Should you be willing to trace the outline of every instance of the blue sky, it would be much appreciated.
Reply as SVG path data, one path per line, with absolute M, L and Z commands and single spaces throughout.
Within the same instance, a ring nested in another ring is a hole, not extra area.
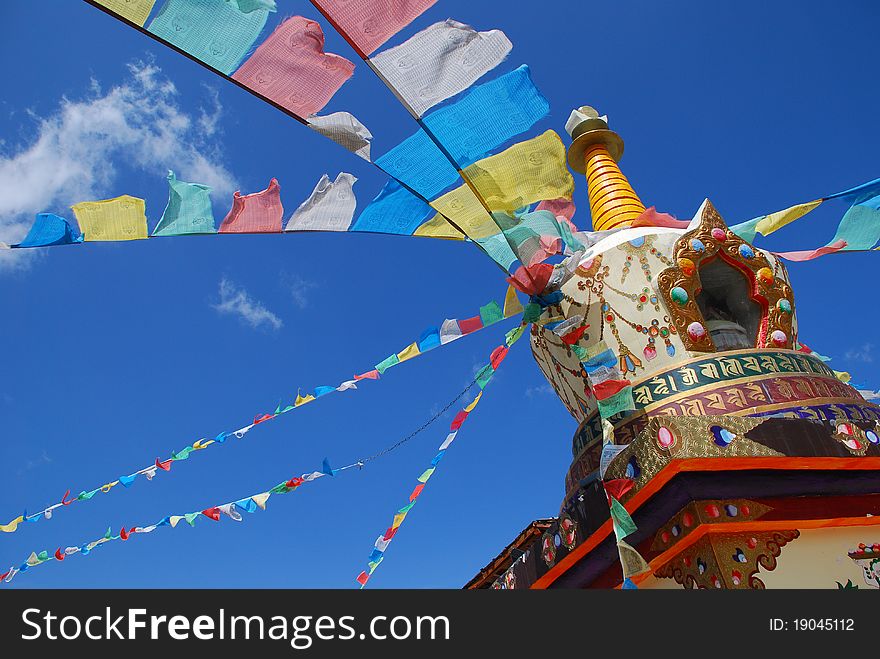
M 236 428 L 302 389 L 340 382 L 395 352 L 447 317 L 466 317 L 506 290 L 498 268 L 468 244 L 391 236 L 313 234 L 176 238 L 53 249 L 0 263 L 1 419 L 0 522 L 58 501 L 66 489 L 90 489 L 207 435 Z M 501 28 L 515 45 L 500 73 L 527 62 L 553 111 L 531 134 L 552 128 L 561 133 L 570 109 L 585 103 L 600 108 L 628 144 L 622 166 L 646 204 L 688 218 L 708 195 L 730 225 L 878 177 L 877 91 L 864 72 L 876 61 L 876 2 L 677 2 L 553 3 L 442 0 L 391 43 L 448 16 L 482 29 Z M 67 214 L 70 203 L 126 193 L 145 198 L 152 226 L 166 204 L 165 170 L 215 186 L 215 216 L 223 218 L 234 190 L 257 192 L 275 175 L 281 183 L 286 216 L 307 196 L 322 173 L 353 172 L 361 209 L 384 180 L 363 162 L 244 92 L 83 3 L 56 0 L 48 3 L 5 3 L 0 13 L 7 27 L 0 53 L 7 66 L 0 108 L 0 240 L 15 240 L 37 210 Z M 6 587 L 352 587 L 377 535 L 385 529 L 446 434 L 449 416 L 384 460 L 270 500 L 268 511 L 234 522 L 186 524 L 31 570 Z M 85 543 L 112 527 L 141 525 L 252 494 L 319 466 L 325 456 L 338 465 L 368 455 L 408 434 L 458 394 L 510 326 L 509 321 L 389 371 L 382 380 L 317 402 L 173 467 L 172 473 L 87 502 L 0 538 L 0 573 L 35 550 Z M 460 587 L 533 519 L 558 512 L 575 424 L 549 390 L 523 342 L 516 346 L 395 539 L 370 587 Z M 877 389 L 873 254 L 846 254 L 791 266 L 802 339 L 867 385 Z M 325 111 L 350 110 L 372 130 L 378 156 L 415 129 L 389 93 L 361 65 Z M 759 244 L 777 250 L 814 248 L 829 241 L 845 208 L 832 202 Z M 320 18 L 306 1 L 281 0 L 269 28 L 286 14 Z M 584 185 L 577 179 L 578 226 L 589 225 Z M 357 59 L 327 28 L 327 50 Z

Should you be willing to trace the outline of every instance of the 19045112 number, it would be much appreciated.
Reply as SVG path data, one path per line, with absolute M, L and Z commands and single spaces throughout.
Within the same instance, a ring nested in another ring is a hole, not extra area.
M 793 628 L 796 631 L 854 631 L 854 619 L 844 618 L 839 619 L 831 618 L 818 619 L 802 618 L 792 620 Z

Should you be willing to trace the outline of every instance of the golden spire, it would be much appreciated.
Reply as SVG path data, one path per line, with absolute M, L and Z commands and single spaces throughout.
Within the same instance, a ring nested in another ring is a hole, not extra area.
M 629 226 L 635 219 L 645 211 L 645 207 L 617 165 L 623 151 L 623 140 L 614 132 L 608 129 L 607 117 L 600 117 L 595 109 L 587 105 L 573 111 L 565 126 L 573 141 L 568 150 L 568 164 L 575 171 L 586 174 L 589 199 L 594 231 L 598 231 Z

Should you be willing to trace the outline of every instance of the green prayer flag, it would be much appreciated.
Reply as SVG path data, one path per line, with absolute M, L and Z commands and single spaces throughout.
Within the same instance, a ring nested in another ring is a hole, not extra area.
M 622 540 L 636 531 L 637 527 L 630 515 L 623 505 L 615 497 L 609 497 L 611 502 L 610 509 L 615 535 L 618 541 Z
M 381 374 L 383 374 L 389 368 L 399 363 L 399 358 L 397 354 L 393 354 L 375 366 L 376 370 Z
M 185 520 L 192 526 L 194 527 L 196 518 L 201 514 L 199 513 L 188 513 L 184 515 Z
M 415 504 L 415 500 L 398 510 L 398 513 L 402 513 L 404 514 L 408 512 Z
M 207 186 L 199 184 L 183 182 L 177 180 L 173 171 L 169 171 L 167 178 L 169 185 L 169 199 L 162 217 L 153 232 L 152 236 L 173 236 L 191 234 L 205 234 L 216 233 L 214 218 L 209 194 L 211 189 Z
M 431 467 L 424 472 L 417 480 L 422 483 L 426 483 L 433 473 L 435 469 Z
M 537 303 L 529 303 L 524 307 L 523 320 L 527 323 L 532 323 L 538 320 L 541 316 L 543 312 L 543 308 Z
M 480 389 L 484 389 L 486 387 L 493 376 L 495 371 L 491 364 L 487 364 L 477 373 L 476 378 L 476 382 L 480 388 Z
M 509 347 L 519 339 L 522 335 L 525 329 L 525 325 L 520 325 L 507 332 L 505 336 L 505 344 Z
M 495 323 L 503 319 L 503 311 L 496 301 L 492 301 L 489 303 L 480 307 L 480 316 L 483 326 L 485 327 Z
M 577 356 L 580 361 L 586 361 L 589 357 L 589 353 L 587 349 L 576 344 L 570 346 L 575 355 Z
M 600 414 L 602 418 L 609 418 L 619 413 L 635 409 L 635 405 L 631 386 L 626 386 L 617 393 L 603 400 L 597 401 Z
M 112 531 L 110 527 L 109 526 L 104 536 L 103 537 L 108 540 L 112 537 Z

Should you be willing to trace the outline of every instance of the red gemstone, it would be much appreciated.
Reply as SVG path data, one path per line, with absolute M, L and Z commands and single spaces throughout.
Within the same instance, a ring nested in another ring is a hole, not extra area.
M 745 515 L 749 515 L 750 513 L 750 507 L 746 504 L 744 504 L 740 506 L 740 508 L 741 512 Z
M 747 546 L 748 544 L 749 548 L 753 549 L 757 546 L 757 542 L 756 538 L 752 537 L 747 541 Z
M 720 516 L 720 511 L 717 505 L 713 504 L 708 504 L 705 508 L 706 513 L 711 517 L 716 518 Z
M 688 512 L 685 512 L 682 518 L 682 523 L 683 523 L 685 527 L 691 527 L 692 523 L 693 523 L 693 519 L 692 515 Z
M 669 534 L 666 530 L 661 533 L 661 539 L 663 543 L 668 543 L 669 539 Z

